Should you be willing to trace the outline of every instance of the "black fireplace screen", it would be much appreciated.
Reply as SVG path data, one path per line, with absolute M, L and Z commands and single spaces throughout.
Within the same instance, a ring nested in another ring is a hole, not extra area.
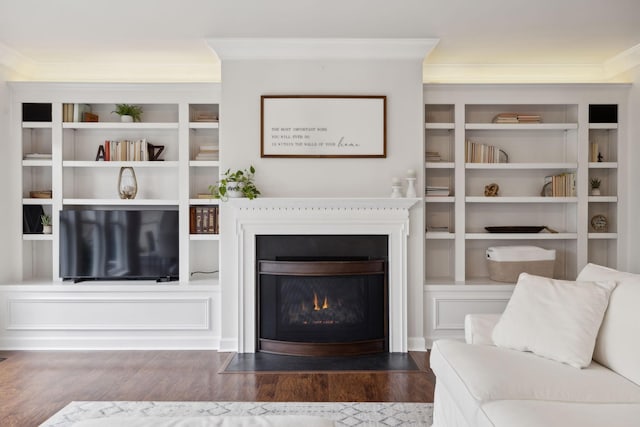
M 263 276 L 261 280 L 260 301 L 260 337 L 273 340 L 299 342 L 349 342 L 361 340 L 383 339 L 385 331 L 385 298 L 384 275 L 355 275 L 353 276 L 324 276 L 320 277 L 290 276 Z

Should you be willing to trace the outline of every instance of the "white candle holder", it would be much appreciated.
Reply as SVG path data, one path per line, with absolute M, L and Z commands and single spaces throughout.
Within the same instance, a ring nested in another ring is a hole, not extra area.
M 415 188 L 415 184 L 416 178 L 414 177 L 408 177 L 406 178 L 407 184 L 406 197 L 409 198 L 413 198 L 417 197 L 416 191 Z

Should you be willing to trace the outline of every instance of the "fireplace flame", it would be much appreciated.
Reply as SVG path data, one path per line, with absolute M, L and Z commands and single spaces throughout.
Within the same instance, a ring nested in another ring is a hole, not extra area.
M 318 296 L 314 290 L 313 306 L 313 310 L 316 311 L 324 310 L 329 308 L 328 299 L 325 295 L 323 302 L 321 307 L 320 305 Z

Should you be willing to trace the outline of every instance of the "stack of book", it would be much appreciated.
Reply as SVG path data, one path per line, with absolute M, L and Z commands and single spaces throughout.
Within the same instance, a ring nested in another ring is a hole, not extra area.
M 439 162 L 442 160 L 439 152 L 427 151 L 425 154 L 425 158 L 426 162 Z
M 63 112 L 63 122 L 98 122 L 99 118 L 97 114 L 91 113 L 91 108 L 89 104 L 75 104 L 65 103 L 62 108 Z
M 545 177 L 545 186 L 550 184 L 552 197 L 576 197 L 576 173 L 563 173 L 558 175 L 548 176 Z
M 190 234 L 219 234 L 219 206 L 190 206 Z
M 104 161 L 149 161 L 149 143 L 144 139 L 140 139 L 135 141 L 129 140 L 122 140 L 118 141 L 112 140 L 107 140 L 101 147 L 104 152 Z
M 428 225 L 427 228 L 427 232 L 432 233 L 450 233 L 449 226 L 434 226 Z
M 441 186 L 426 186 L 426 189 L 425 194 L 427 197 L 434 196 L 449 196 L 450 192 L 450 191 L 449 187 Z
M 51 160 L 52 158 L 52 154 L 48 153 L 26 153 L 24 157 L 25 160 Z
M 493 123 L 510 124 L 517 123 L 541 123 L 541 116 L 534 114 L 505 113 L 500 113 L 493 118 Z
M 207 161 L 215 161 L 219 160 L 219 147 L 216 145 L 204 145 L 199 147 L 199 151 L 196 156 L 194 160 Z
M 465 158 L 467 163 L 507 163 L 508 158 L 505 152 L 494 146 L 485 144 L 475 143 L 470 141 L 466 141 L 465 150 Z
M 589 162 L 596 162 L 600 161 L 599 158 L 599 147 L 598 143 L 596 143 L 592 142 L 591 144 L 590 142 L 590 147 Z

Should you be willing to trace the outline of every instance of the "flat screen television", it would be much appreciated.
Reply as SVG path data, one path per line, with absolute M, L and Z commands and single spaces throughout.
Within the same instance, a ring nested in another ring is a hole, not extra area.
M 61 210 L 60 215 L 60 275 L 63 280 L 83 281 L 88 280 L 152 280 L 164 281 L 177 280 L 179 275 L 179 226 L 177 210 Z

